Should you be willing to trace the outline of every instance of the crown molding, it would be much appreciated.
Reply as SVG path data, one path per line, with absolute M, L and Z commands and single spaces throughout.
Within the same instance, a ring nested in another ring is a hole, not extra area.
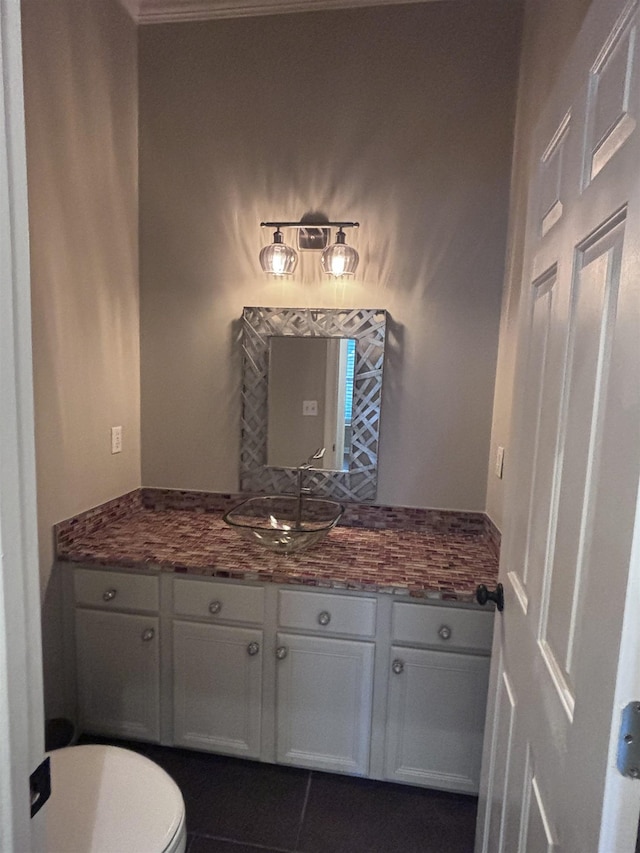
M 322 10 L 358 8 L 382 5 L 393 5 L 423 2 L 432 2 L 436 0 L 120 0 L 121 4 L 137 24 L 144 25 L 148 24 L 249 17 Z

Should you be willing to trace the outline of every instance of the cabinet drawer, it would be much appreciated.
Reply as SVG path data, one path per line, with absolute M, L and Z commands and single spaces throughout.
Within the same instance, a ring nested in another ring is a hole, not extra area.
M 177 578 L 174 582 L 174 613 L 179 615 L 214 619 L 222 621 L 235 621 L 262 624 L 264 616 L 264 588 L 240 584 L 230 584 L 206 581 L 191 581 Z
M 157 576 L 129 573 L 88 569 L 75 569 L 74 574 L 74 598 L 77 605 L 89 606 L 122 611 L 133 610 L 138 611 L 155 612 L 159 611 L 159 585 Z
M 443 648 L 465 649 L 489 652 L 491 648 L 493 625 L 493 612 L 433 605 L 395 602 L 392 611 L 392 636 L 394 641 L 414 645 L 425 645 Z
M 334 633 L 356 636 L 371 637 L 375 635 L 376 619 L 376 600 L 372 598 L 360 598 L 334 594 L 292 591 L 284 590 L 279 592 L 279 625 L 284 628 L 303 630 L 307 632 Z

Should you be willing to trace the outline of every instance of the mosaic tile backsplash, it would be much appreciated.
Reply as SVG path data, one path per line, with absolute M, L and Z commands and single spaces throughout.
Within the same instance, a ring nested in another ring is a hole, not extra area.
M 472 600 L 477 584 L 496 585 L 500 534 L 484 514 L 349 504 L 341 521 L 325 540 L 309 550 L 289 555 L 275 554 L 240 539 L 222 520 L 222 514 L 248 496 L 239 495 L 142 488 L 55 525 L 57 558 L 67 561 L 101 565 L 325 587 L 396 593 L 459 600 Z

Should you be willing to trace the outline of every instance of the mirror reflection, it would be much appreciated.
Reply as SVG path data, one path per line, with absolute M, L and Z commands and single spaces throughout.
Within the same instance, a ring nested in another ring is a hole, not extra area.
M 373 501 L 377 494 L 378 452 L 387 315 L 385 309 L 339 308 L 244 307 L 242 318 L 243 377 L 240 458 L 240 490 L 254 494 L 294 494 L 297 487 L 297 468 L 321 447 L 326 447 L 325 460 L 311 463 L 306 474 L 306 486 L 316 495 L 341 501 Z M 298 442 L 299 436 L 313 425 L 319 435 L 308 436 L 302 444 Z M 317 371 L 313 388 L 307 371 Z M 301 387 L 294 393 L 296 381 Z
M 318 447 L 325 447 L 325 455 L 312 467 L 319 469 L 348 472 L 351 450 L 356 339 L 347 338 L 274 336 L 270 338 L 269 347 L 267 449 L 267 465 L 273 467 L 296 468 Z

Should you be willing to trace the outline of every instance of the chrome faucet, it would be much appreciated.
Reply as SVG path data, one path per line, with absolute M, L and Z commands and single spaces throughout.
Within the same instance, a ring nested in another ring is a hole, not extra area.
M 303 476 L 305 472 L 311 468 L 313 462 L 323 458 L 325 453 L 325 447 L 321 447 L 316 450 L 307 460 L 297 467 L 297 485 L 296 496 L 297 500 L 296 517 L 296 527 L 301 527 L 302 511 L 302 499 L 304 493 L 310 493 L 311 489 L 303 488 Z

